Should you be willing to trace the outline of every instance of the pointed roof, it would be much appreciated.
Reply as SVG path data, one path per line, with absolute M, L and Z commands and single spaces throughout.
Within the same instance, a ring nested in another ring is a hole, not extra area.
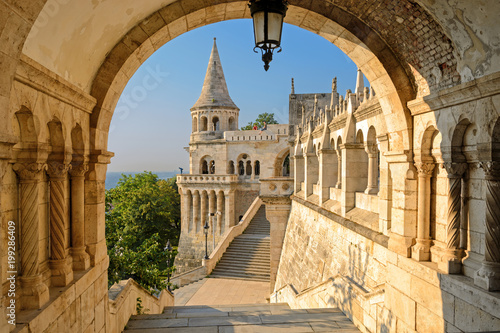
M 193 106 L 191 110 L 199 108 L 208 108 L 221 107 L 239 109 L 234 103 L 230 97 L 228 91 L 222 67 L 218 52 L 215 37 L 214 42 L 208 65 L 202 91 L 198 100 Z

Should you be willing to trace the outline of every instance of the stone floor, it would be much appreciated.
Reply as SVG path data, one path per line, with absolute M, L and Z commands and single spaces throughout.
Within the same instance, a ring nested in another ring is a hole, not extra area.
M 269 282 L 263 282 L 233 279 L 207 278 L 180 288 L 174 291 L 175 299 L 175 306 L 211 305 L 240 304 L 260 304 L 267 303 L 267 297 L 269 297 Z
M 216 333 L 277 332 L 295 333 L 302 332 L 324 332 L 359 333 L 351 321 L 338 309 L 313 309 L 293 310 L 286 304 L 239 304 L 241 305 L 187 306 L 165 308 L 164 313 L 156 315 L 148 315 L 132 316 L 125 329 L 125 333 L 158 333 L 162 332 L 191 333 Z

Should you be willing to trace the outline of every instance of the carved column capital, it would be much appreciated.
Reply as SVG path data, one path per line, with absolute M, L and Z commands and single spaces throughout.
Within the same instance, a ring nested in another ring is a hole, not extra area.
M 72 166 L 69 172 L 72 177 L 83 177 L 85 174 L 89 169 L 89 165 L 87 164 L 72 164 Z
M 31 181 L 40 180 L 42 173 L 47 167 L 45 163 L 40 163 L 32 162 L 30 163 L 16 163 L 13 165 L 13 169 L 19 177 L 20 177 L 21 181 Z
M 47 171 L 49 175 L 52 179 L 63 178 L 67 175 L 68 171 L 71 167 L 71 166 L 72 165 L 63 163 L 52 161 L 51 161 L 47 163 Z
M 485 178 L 489 180 L 500 180 L 500 162 L 492 161 L 486 161 L 484 162 L 480 162 L 480 164 L 485 173 Z
M 447 171 L 448 177 L 449 178 L 461 178 L 467 169 L 468 167 L 467 163 L 460 163 L 446 162 L 442 164 L 442 167 Z
M 376 155 L 378 152 L 378 148 L 376 144 L 377 143 L 365 143 L 364 146 L 366 153 L 370 155 Z
M 419 162 L 414 164 L 417 169 L 418 173 L 420 177 L 428 177 L 432 176 L 433 171 L 435 166 L 434 163 L 427 163 Z

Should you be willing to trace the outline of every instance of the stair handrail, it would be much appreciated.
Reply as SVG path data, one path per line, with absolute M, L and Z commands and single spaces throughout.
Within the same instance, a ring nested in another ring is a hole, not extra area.
M 263 203 L 259 196 L 255 198 L 255 199 L 247 210 L 243 217 L 239 222 L 239 223 L 225 231 L 218 244 L 212 252 L 209 257 L 209 259 L 203 259 L 202 264 L 206 269 L 206 275 L 210 275 L 213 270 L 226 251 L 231 242 L 238 236 L 242 234 L 248 226 L 250 222 L 259 210 Z

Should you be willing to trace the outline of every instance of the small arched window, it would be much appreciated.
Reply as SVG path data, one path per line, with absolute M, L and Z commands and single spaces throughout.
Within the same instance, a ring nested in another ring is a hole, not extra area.
M 192 131 L 193 133 L 198 131 L 198 121 L 197 117 L 193 117 L 192 120 Z
M 282 167 L 282 176 L 285 177 L 289 177 L 290 175 L 290 155 L 288 154 L 284 160 Z
M 235 168 L 234 163 L 233 161 L 229 161 L 228 169 L 228 173 L 231 174 L 235 174 Z
M 243 161 L 239 161 L 238 166 L 239 175 L 243 176 L 245 173 L 245 168 L 244 163 Z
M 228 127 L 230 131 L 235 130 L 235 122 L 233 117 L 231 116 L 228 121 Z
M 251 161 L 247 161 L 246 166 L 246 175 L 251 175 L 252 173 L 252 168 Z
M 213 160 L 211 161 L 210 162 L 210 166 L 209 173 L 211 174 L 215 174 L 215 161 Z
M 201 116 L 201 131 L 207 131 L 207 118 L 203 116 L 202 118 Z
M 203 160 L 202 164 L 202 168 L 201 173 L 204 174 L 208 174 L 208 164 L 206 160 Z
M 255 162 L 254 170 L 254 174 L 257 176 L 261 175 L 260 174 L 260 162 L 258 161 Z
M 213 117 L 212 120 L 212 130 L 215 131 L 219 131 L 219 118 L 217 117 Z

